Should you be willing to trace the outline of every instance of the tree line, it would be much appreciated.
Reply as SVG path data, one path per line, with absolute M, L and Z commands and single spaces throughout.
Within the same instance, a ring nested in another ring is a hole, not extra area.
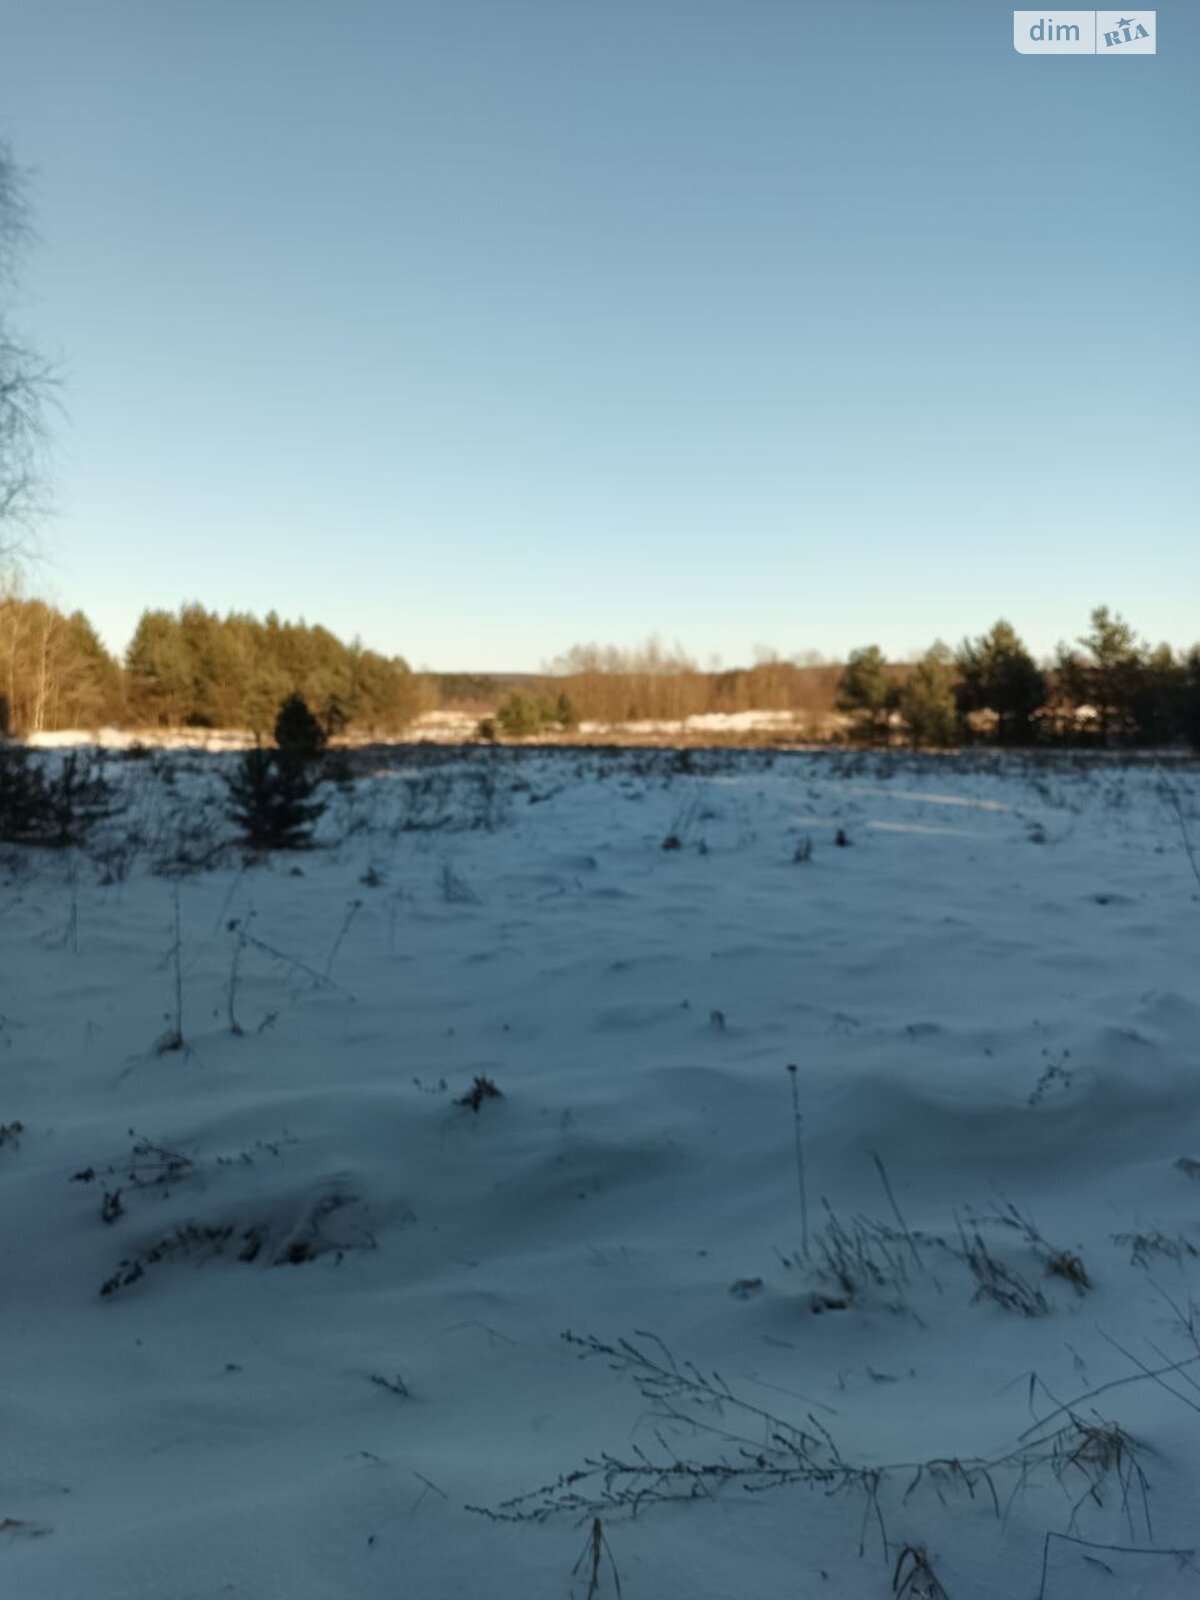
M 331 736 L 352 729 L 357 734 L 376 736 L 402 731 L 423 708 L 423 685 L 402 657 L 387 657 L 354 641 L 347 644 L 319 625 L 281 621 L 273 611 L 263 621 L 239 612 L 222 617 L 197 605 L 186 605 L 177 612 L 147 611 L 142 614 L 124 660 L 129 717 L 142 725 L 175 725 L 244 728 L 259 734 L 272 728 L 281 704 L 294 694 L 302 697 Z
M 79 611 L 68 615 L 40 600 L 26 600 L 0 594 L 0 736 L 7 732 L 24 735 L 71 727 L 91 728 L 120 721 L 124 710 L 123 674 L 119 665 L 107 652 L 87 618 Z
M 65 614 L 42 600 L 0 596 L 0 732 L 18 736 L 60 729 L 100 726 L 234 728 L 265 735 L 273 728 L 280 706 L 294 694 L 305 699 L 330 737 L 348 732 L 373 738 L 401 733 L 426 704 L 427 688 L 401 657 L 386 657 L 355 642 L 345 643 L 323 627 L 233 613 L 223 617 L 198 605 L 185 605 L 176 612 L 149 610 L 143 612 L 122 663 L 106 651 L 83 613 Z
M 559 692 L 565 679 L 567 693 L 579 719 L 609 725 L 641 721 L 675 722 L 690 716 L 765 711 L 800 713 L 815 719 L 830 713 L 841 669 L 810 651 L 787 661 L 763 646 L 753 667 L 705 670 L 679 646 L 667 647 L 654 638 L 633 649 L 588 644 L 576 646 L 549 664 L 544 692 Z
M 517 738 L 549 730 L 569 731 L 581 721 L 609 726 L 641 722 L 675 723 L 694 716 L 770 711 L 790 713 L 810 739 L 850 737 L 862 742 L 938 747 L 975 743 L 1007 745 L 1055 744 L 1145 747 L 1187 743 L 1200 750 L 1200 645 L 1180 654 L 1165 644 L 1153 647 L 1139 640 L 1128 622 L 1105 606 L 1092 612 L 1088 631 L 1073 644 L 1060 644 L 1051 659 L 1039 665 L 1009 622 L 999 620 L 985 636 L 964 640 L 956 650 L 938 641 L 914 663 L 889 662 L 876 644 L 854 650 L 844 664 L 824 662 L 811 653 L 787 661 L 763 649 L 752 668 L 704 671 L 680 649 L 666 649 L 655 641 L 631 651 L 593 645 L 577 646 L 550 664 L 543 678 L 510 694 L 484 729 Z
M 946 746 L 980 741 L 1010 746 L 1043 743 L 1157 747 L 1185 742 L 1200 751 L 1200 645 L 1181 655 L 1165 644 L 1152 647 L 1138 640 L 1128 622 L 1104 606 L 1092 612 L 1089 630 L 1072 645 L 1060 644 L 1050 664 L 1039 667 L 1009 622 L 1000 620 L 982 637 L 964 641 L 956 652 L 937 642 L 911 668 L 891 668 L 876 645 L 853 651 L 838 685 L 836 707 L 849 718 L 854 736 L 867 742 L 886 743 L 897 737 L 917 746 Z
M 651 642 L 632 651 L 579 645 L 507 695 L 494 679 L 449 676 L 441 680 L 444 705 L 468 700 L 479 707 L 485 737 L 569 736 L 583 722 L 609 727 L 641 722 L 675 723 L 697 715 L 751 711 L 787 713 L 807 736 L 936 747 L 967 743 L 1156 746 L 1188 743 L 1200 750 L 1200 646 L 1183 653 L 1141 642 L 1122 617 L 1100 606 L 1082 637 L 1039 664 L 1007 621 L 953 649 L 938 642 L 914 663 L 889 662 L 874 644 L 853 651 L 844 665 L 804 656 L 785 661 L 764 650 L 751 668 L 705 671 L 682 651 Z M 86 616 L 12 593 L 0 596 L 0 732 L 21 737 L 66 728 L 222 727 L 269 735 L 283 702 L 300 695 L 328 736 L 395 737 L 438 701 L 437 682 L 413 674 L 406 662 L 341 640 L 321 626 L 237 613 L 221 616 L 195 604 L 143 613 L 122 661 L 108 653 Z

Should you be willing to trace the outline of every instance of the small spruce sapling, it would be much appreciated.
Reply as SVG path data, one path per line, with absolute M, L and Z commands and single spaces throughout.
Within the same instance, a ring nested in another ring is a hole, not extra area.
M 248 845 L 257 850 L 303 849 L 311 845 L 313 828 L 325 809 L 325 803 L 313 797 L 320 781 L 306 760 L 284 751 L 270 752 L 256 748 L 244 752 L 233 772 L 226 776 L 228 795 L 227 812 Z
M 301 694 L 292 694 L 282 704 L 276 719 L 274 730 L 276 745 L 282 754 L 304 761 L 314 761 L 322 755 L 327 741 L 327 734 Z
M 44 758 L 34 760 L 24 746 L 0 742 L 0 842 L 64 849 L 84 843 L 94 827 L 117 810 L 114 792 L 97 757 L 72 751 L 54 772 Z

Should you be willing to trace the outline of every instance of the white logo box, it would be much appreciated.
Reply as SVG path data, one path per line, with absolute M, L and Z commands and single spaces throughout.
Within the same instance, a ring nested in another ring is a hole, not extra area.
M 1143 55 L 1156 53 L 1156 11 L 1083 11 L 1047 10 L 1043 11 L 1013 11 L 1014 49 L 1023 54 Z

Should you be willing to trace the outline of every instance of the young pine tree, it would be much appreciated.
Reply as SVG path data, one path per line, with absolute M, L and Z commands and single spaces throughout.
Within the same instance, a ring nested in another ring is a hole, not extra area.
M 555 723 L 564 731 L 575 731 L 579 725 L 579 718 L 576 708 L 569 695 L 564 691 L 559 693 L 552 707 L 551 720 Z
M 1200 645 L 1192 649 L 1184 665 L 1184 680 L 1181 692 L 1180 720 L 1182 733 L 1195 751 L 1200 752 Z
M 64 849 L 84 842 L 95 826 L 117 810 L 115 795 L 96 757 L 69 752 L 54 771 L 44 757 L 35 760 L 24 746 L 0 742 L 0 842 Z
M 1143 679 L 1146 653 L 1123 618 L 1102 605 L 1091 613 L 1091 631 L 1079 639 L 1083 653 L 1059 646 L 1056 675 L 1058 691 L 1078 722 L 1080 711 L 1086 707 L 1094 719 L 1099 742 L 1105 746 L 1137 737 L 1137 717 L 1134 703 Z
M 986 712 L 995 718 L 995 737 L 1002 746 L 1029 743 L 1036 734 L 1035 716 L 1047 700 L 1045 678 L 1011 625 L 1000 619 L 988 634 L 972 641 L 964 641 L 956 657 L 958 672 L 956 698 L 959 717 L 965 724 L 973 713 Z
M 946 746 L 955 742 L 958 724 L 955 694 L 957 672 L 952 655 L 942 642 L 934 644 L 916 664 L 899 697 L 899 709 L 912 743 L 917 746 Z
M 512 738 L 523 738 L 535 736 L 544 726 L 543 709 L 536 698 L 520 691 L 513 691 L 496 712 L 495 722 L 500 731 Z
M 308 762 L 285 750 L 271 752 L 258 747 L 244 752 L 233 772 L 225 777 L 228 790 L 227 814 L 238 826 L 245 843 L 258 850 L 302 849 L 311 846 L 313 827 L 326 808 L 324 802 L 314 798 L 319 779 Z
M 315 760 L 322 754 L 327 740 L 325 731 L 301 694 L 293 693 L 284 702 L 278 712 L 274 730 L 276 743 L 281 753 L 296 758 L 302 762 Z
M 0 741 L 0 843 L 34 843 L 45 813 L 46 803 L 46 785 L 41 767 L 32 763 L 24 746 Z
M 835 703 L 837 709 L 850 714 L 855 720 L 855 736 L 866 740 L 886 739 L 891 716 L 898 699 L 896 685 L 891 681 L 884 657 L 878 646 L 872 645 L 852 652 L 838 685 Z

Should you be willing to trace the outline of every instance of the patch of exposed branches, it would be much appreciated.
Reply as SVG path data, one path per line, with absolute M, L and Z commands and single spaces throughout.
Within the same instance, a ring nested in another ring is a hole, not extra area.
M 201 1261 L 221 1256 L 234 1246 L 238 1261 L 250 1262 L 258 1258 L 263 1242 L 263 1230 L 255 1225 L 239 1231 L 234 1224 L 200 1224 L 188 1223 L 179 1227 L 135 1256 L 122 1260 L 115 1271 L 101 1284 L 100 1296 L 108 1296 L 139 1281 L 150 1267 L 168 1261 L 187 1259 Z
M 982 1497 L 1000 1520 L 1015 1497 L 1047 1474 L 1068 1494 L 1071 1507 L 1065 1537 L 1073 1537 L 1081 1511 L 1089 1504 L 1105 1509 L 1116 1502 L 1134 1539 L 1142 1528 L 1151 1539 L 1150 1485 L 1142 1462 L 1148 1451 L 1117 1423 L 1087 1410 L 1088 1402 L 1108 1389 L 1135 1381 L 1157 1381 L 1200 1360 L 1200 1354 L 1153 1370 L 1131 1356 L 1139 1372 L 1079 1395 L 1028 1429 L 1012 1448 L 989 1458 L 945 1458 L 866 1465 L 846 1459 L 825 1425 L 809 1413 L 802 1424 L 789 1422 L 737 1395 L 722 1376 L 677 1358 L 656 1335 L 640 1332 L 612 1343 L 567 1333 L 562 1336 L 584 1358 L 601 1358 L 614 1370 L 631 1377 L 649 1412 L 642 1421 L 653 1425 L 653 1448 L 635 1443 L 626 1454 L 600 1453 L 549 1484 L 491 1507 L 469 1508 L 494 1520 L 539 1522 L 562 1514 L 585 1520 L 602 1515 L 634 1515 L 653 1504 L 708 1499 L 731 1487 L 754 1493 L 800 1484 L 829 1495 L 848 1494 L 862 1497 L 861 1555 L 873 1524 L 889 1561 L 897 1548 L 886 1535 L 883 1494 L 893 1484 L 905 1504 L 921 1489 L 931 1489 L 943 1505 L 953 1496 Z M 904 1546 L 894 1569 L 894 1593 L 910 1597 L 945 1594 L 941 1587 L 929 1588 L 931 1568 L 918 1546 Z
M 1075 1532 L 1079 1513 L 1087 1501 L 1102 1506 L 1104 1489 L 1114 1481 L 1120 1494 L 1122 1511 L 1128 1523 L 1131 1537 L 1136 1536 L 1134 1511 L 1138 1511 L 1147 1536 L 1153 1538 L 1149 1500 L 1149 1484 L 1140 1459 L 1145 1450 L 1119 1424 L 1099 1419 L 1088 1422 L 1073 1415 L 1068 1424 L 1050 1438 L 1051 1465 L 1057 1479 L 1067 1489 L 1082 1479 L 1082 1488 L 1072 1504 L 1067 1532 Z
M 1058 1277 L 1071 1284 L 1077 1294 L 1082 1295 L 1091 1288 L 1091 1281 L 1081 1257 L 1072 1251 L 1052 1245 L 1041 1233 L 1030 1217 L 1024 1214 L 1011 1202 L 1006 1201 L 1003 1205 L 997 1206 L 991 1215 L 991 1220 L 1020 1234 L 1041 1262 L 1047 1275 Z
M 632 1376 L 641 1396 L 650 1404 L 658 1455 L 634 1445 L 628 1459 L 602 1453 L 548 1486 L 508 1500 L 495 1509 L 472 1508 L 498 1520 L 540 1521 L 562 1512 L 591 1517 L 604 1511 L 636 1514 L 646 1504 L 705 1498 L 732 1484 L 751 1492 L 797 1483 L 815 1484 L 831 1494 L 850 1487 L 870 1487 L 875 1473 L 845 1464 L 826 1428 L 811 1418 L 809 1427 L 797 1427 L 736 1396 L 719 1373 L 706 1373 L 688 1361 L 678 1361 L 656 1335 L 642 1332 L 609 1345 L 594 1337 L 563 1336 L 584 1358 L 604 1358 L 612 1368 Z M 719 1441 L 718 1453 L 698 1459 L 680 1454 L 668 1442 L 665 1430 L 678 1428 Z
M 896 1600 L 949 1600 L 948 1594 L 935 1573 L 923 1548 L 906 1544 L 900 1551 L 893 1571 L 892 1588 Z
M 500 787 L 499 777 L 491 762 L 464 770 L 452 771 L 425 770 L 412 775 L 404 775 L 399 781 L 400 811 L 391 828 L 393 834 L 412 832 L 497 831 L 507 819 L 509 812 L 508 796 Z
M 1048 1314 L 1050 1308 L 1044 1294 L 1015 1268 L 991 1253 L 974 1222 L 968 1227 L 959 1221 L 959 1257 L 972 1273 L 977 1285 L 972 1301 L 989 1300 L 1006 1309 L 1015 1310 L 1026 1316 L 1038 1316 Z
M 268 1140 L 256 1139 L 253 1144 L 240 1150 L 235 1154 L 217 1155 L 215 1159 L 216 1166 L 254 1165 L 257 1158 L 262 1155 L 269 1155 L 276 1158 L 280 1156 L 284 1147 L 298 1143 L 296 1136 L 286 1131 L 277 1138 Z
M 100 1180 L 116 1180 L 115 1188 L 104 1184 L 100 1215 L 102 1221 L 111 1225 L 123 1212 L 122 1196 L 126 1188 L 152 1194 L 163 1200 L 181 1182 L 197 1175 L 198 1170 L 194 1161 L 188 1156 L 148 1139 L 131 1128 L 127 1134 L 133 1142 L 131 1151 L 124 1158 L 100 1167 L 89 1166 L 72 1174 L 71 1182 L 91 1183 Z
M 1197 1256 L 1200 1252 L 1183 1234 L 1168 1235 L 1156 1230 L 1145 1232 L 1118 1233 L 1113 1235 L 1113 1242 L 1129 1250 L 1131 1264 L 1142 1267 L 1148 1266 L 1155 1259 L 1165 1259 L 1178 1263 Z
M 873 1291 L 886 1294 L 889 1309 L 900 1312 L 906 1308 L 906 1291 L 909 1281 L 909 1265 L 904 1252 L 912 1247 L 910 1237 L 887 1224 L 857 1214 L 845 1222 L 823 1201 L 826 1216 L 823 1228 L 815 1234 L 813 1242 L 816 1268 L 820 1277 L 834 1292 L 836 1298 L 820 1295 L 814 1297 L 813 1310 L 842 1309 Z
M 200 1224 L 191 1222 L 181 1225 L 136 1254 L 122 1260 L 99 1290 L 105 1297 L 141 1281 L 150 1267 L 172 1261 L 189 1260 L 200 1262 L 231 1256 L 240 1263 L 250 1264 L 261 1261 L 270 1266 L 303 1265 L 331 1255 L 339 1265 L 348 1249 L 375 1248 L 375 1238 L 361 1227 L 335 1237 L 325 1229 L 333 1214 L 354 1204 L 354 1196 L 335 1188 L 322 1193 L 293 1227 L 282 1229 L 266 1220 L 247 1225 L 231 1221 Z
M 454 1101 L 455 1105 L 478 1113 L 486 1100 L 503 1098 L 502 1092 L 491 1078 L 486 1075 L 476 1075 L 470 1089 Z
M 1081 1295 L 1091 1288 L 1091 1280 L 1080 1255 L 1048 1242 L 1031 1219 L 1007 1201 L 984 1216 L 968 1212 L 965 1221 L 957 1216 L 958 1238 L 949 1240 L 939 1234 L 912 1231 L 897 1212 L 898 1227 L 856 1214 L 847 1223 L 824 1201 L 826 1220 L 822 1230 L 814 1236 L 812 1254 L 818 1275 L 832 1293 L 814 1295 L 813 1310 L 844 1309 L 863 1300 L 871 1291 L 885 1291 L 889 1310 L 907 1310 L 907 1292 L 914 1269 L 925 1275 L 940 1291 L 941 1285 L 928 1266 L 927 1252 L 941 1253 L 967 1268 L 975 1283 L 974 1301 L 986 1300 L 1024 1316 L 1048 1315 L 1051 1306 L 1039 1287 L 988 1247 L 982 1228 L 989 1223 L 1019 1233 L 1048 1275 L 1065 1280 Z M 787 1265 L 801 1265 L 800 1259 L 788 1257 Z

